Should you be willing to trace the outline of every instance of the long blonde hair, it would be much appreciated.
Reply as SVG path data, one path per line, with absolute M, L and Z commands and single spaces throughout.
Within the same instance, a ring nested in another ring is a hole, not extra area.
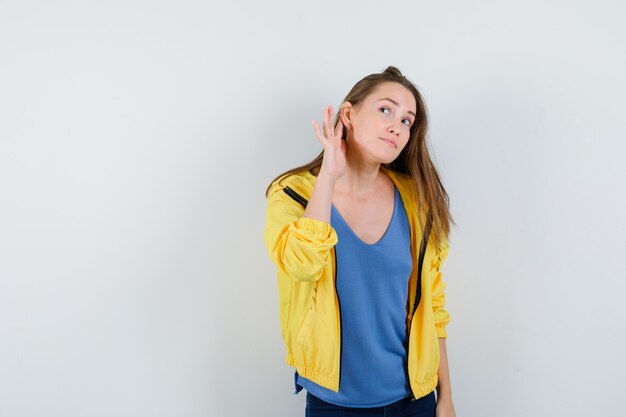
M 409 90 L 414 96 L 417 108 L 415 121 L 411 127 L 409 141 L 400 154 L 394 161 L 388 164 L 383 164 L 386 168 L 409 175 L 416 183 L 418 207 L 429 207 L 432 220 L 432 230 L 436 241 L 440 243 L 448 238 L 451 226 L 454 222 L 449 209 L 449 198 L 434 164 L 431 159 L 426 142 L 428 123 L 427 111 L 422 97 L 416 86 L 411 82 L 395 66 L 389 66 L 381 73 L 370 74 L 356 83 L 344 99 L 355 106 L 360 103 L 381 84 L 385 82 L 397 82 Z M 324 150 L 309 163 L 299 166 L 282 173 L 272 180 L 265 193 L 267 197 L 272 184 L 282 177 L 307 170 L 314 175 L 318 174 L 323 160 Z M 347 131 L 344 125 L 342 136 L 342 140 L 346 140 Z M 337 125 L 340 115 L 337 111 L 333 126 Z M 421 222 L 424 216 L 419 216 Z

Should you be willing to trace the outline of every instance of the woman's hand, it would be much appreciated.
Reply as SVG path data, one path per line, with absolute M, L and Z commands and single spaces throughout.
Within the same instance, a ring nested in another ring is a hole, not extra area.
M 456 417 L 455 410 L 451 399 L 443 399 L 439 400 L 439 398 L 436 405 L 436 417 Z
M 324 111 L 323 126 L 323 133 L 321 132 L 318 124 L 314 121 L 312 121 L 316 134 L 317 138 L 322 144 L 324 148 L 324 152 L 323 161 L 318 175 L 322 174 L 330 179 L 335 180 L 342 176 L 345 173 L 346 159 L 345 155 L 346 151 L 346 142 L 341 139 L 343 128 L 343 124 L 340 117 L 334 131 L 332 127 L 333 119 L 333 109 L 330 104 Z

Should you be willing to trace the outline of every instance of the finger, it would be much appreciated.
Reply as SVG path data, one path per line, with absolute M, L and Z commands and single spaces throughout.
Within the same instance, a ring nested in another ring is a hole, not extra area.
M 320 128 L 316 121 L 312 120 L 312 122 L 315 132 L 317 139 L 323 144 L 321 145 L 325 145 L 325 143 L 322 137 L 320 130 Z
M 325 131 L 325 135 L 328 139 L 332 138 L 333 127 L 332 117 L 333 113 L 333 109 L 332 105 L 328 105 L 328 110 L 326 115 L 327 119 L 327 130 Z
M 337 139 L 341 140 L 341 138 L 343 130 L 343 124 L 341 118 L 339 118 L 337 124 L 335 128 L 335 137 L 337 137 Z
M 325 137 L 329 137 L 327 136 L 328 132 L 328 123 L 327 119 L 328 113 L 328 108 L 327 106 L 324 110 L 323 116 L 322 133 Z

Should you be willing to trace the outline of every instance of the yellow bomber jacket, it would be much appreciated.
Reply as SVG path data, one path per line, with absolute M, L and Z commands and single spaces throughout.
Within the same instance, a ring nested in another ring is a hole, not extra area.
M 331 225 L 316 219 L 302 217 L 317 178 L 307 171 L 282 177 L 274 182 L 269 190 L 264 239 L 270 259 L 276 265 L 278 281 L 280 326 L 287 352 L 285 361 L 302 376 L 335 392 L 339 391 L 341 362 L 341 322 L 340 301 L 335 284 L 336 263 L 334 246 L 339 241 L 336 232 Z M 438 338 L 447 338 L 446 327 L 451 318 L 445 307 L 445 287 L 440 270 L 448 252 L 448 242 L 437 245 L 431 232 L 423 255 L 420 291 L 417 287 L 422 231 L 419 223 L 414 181 L 408 176 L 380 166 L 399 190 L 410 224 L 413 267 L 409 281 L 409 297 L 407 301 L 408 371 L 413 397 L 419 398 L 431 393 L 438 383 L 439 351 Z M 419 300 L 415 310 L 415 299 Z

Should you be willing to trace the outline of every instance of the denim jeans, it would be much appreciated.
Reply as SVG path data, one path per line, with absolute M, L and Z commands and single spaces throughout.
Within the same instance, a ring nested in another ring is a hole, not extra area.
M 385 406 L 369 408 L 356 408 L 340 406 L 328 403 L 313 395 L 307 392 L 306 399 L 305 417 L 373 417 L 434 417 L 436 401 L 434 391 L 426 396 L 413 401 L 408 397 Z

